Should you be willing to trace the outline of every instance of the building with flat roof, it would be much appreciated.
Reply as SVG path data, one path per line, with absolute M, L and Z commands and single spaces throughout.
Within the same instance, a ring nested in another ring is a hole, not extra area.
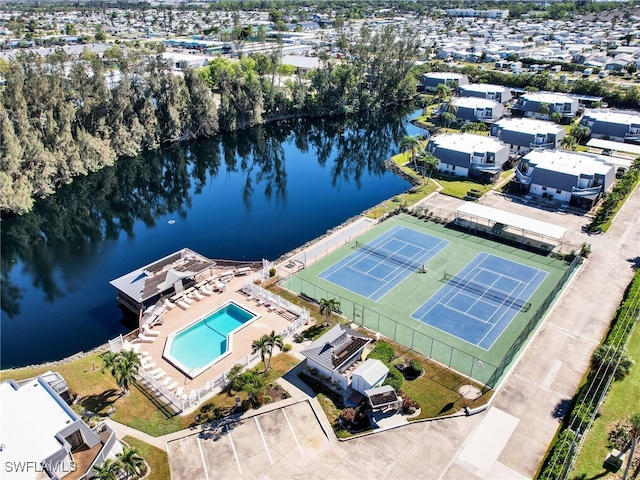
M 455 97 L 451 102 L 456 108 L 455 112 L 456 120 L 459 124 L 478 121 L 483 122 L 493 122 L 503 117 L 504 113 L 504 106 L 500 103 L 496 101 L 483 98 L 471 97 Z M 440 109 L 444 114 L 444 106 Z
M 640 112 L 602 109 L 587 110 L 581 120 L 581 125 L 586 126 L 590 129 L 592 138 L 596 138 L 610 140 L 620 142 L 640 142 Z
M 516 170 L 515 181 L 521 190 L 528 193 L 570 204 L 575 207 L 588 210 L 593 207 L 602 196 L 613 184 L 615 180 L 615 166 L 607 157 L 589 153 L 573 152 L 562 150 L 533 150 L 523 157 L 522 161 Z
M 453 72 L 430 72 L 422 75 L 421 77 L 419 86 L 423 91 L 432 92 L 436 90 L 436 88 L 439 84 L 443 84 L 447 86 L 451 89 L 455 89 L 462 85 L 465 85 L 469 83 L 468 77 L 466 75 Z
M 571 96 L 559 93 L 539 92 L 533 93 L 525 93 L 519 97 L 517 101 L 511 108 L 513 115 L 536 118 L 542 120 L 550 120 L 555 112 L 560 112 L 562 115 L 562 120 L 567 122 L 574 118 L 578 113 L 579 109 L 579 100 Z
M 501 103 L 509 102 L 512 98 L 511 89 L 502 85 L 488 84 L 482 84 L 468 83 L 470 84 L 463 85 L 458 88 L 459 95 L 463 97 L 473 97 L 482 98 L 495 101 Z
M 552 122 L 538 120 L 520 117 L 521 118 L 504 118 L 497 121 L 493 124 L 490 131 L 490 135 L 497 138 L 507 144 L 513 152 L 524 154 L 535 148 L 556 149 L 560 147 L 561 141 L 566 135 L 566 130 L 561 126 Z
M 111 429 L 103 423 L 92 429 L 74 412 L 47 381 L 49 376 L 56 381 L 61 378 L 51 371 L 41 376 L 21 382 L 10 380 L 0 383 L 0 405 L 2 405 L 2 421 L 0 428 L 1 453 L 3 478 L 22 479 L 41 479 L 46 478 L 70 480 L 92 478 L 94 465 L 100 466 L 107 457 L 113 457 L 122 451 L 122 446 Z
M 477 178 L 486 181 L 494 181 L 498 178 L 503 166 L 509 159 L 509 147 L 496 138 L 466 133 L 461 134 L 451 134 L 439 135 L 431 138 L 425 148 L 439 160 L 439 171 L 458 176 Z

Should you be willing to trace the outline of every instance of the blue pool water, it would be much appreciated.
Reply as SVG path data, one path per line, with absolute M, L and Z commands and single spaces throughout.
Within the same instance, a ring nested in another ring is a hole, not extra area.
M 194 377 L 210 366 L 228 351 L 227 335 L 233 332 L 255 317 L 255 315 L 233 303 L 229 304 L 219 309 L 185 329 L 169 337 L 164 357 L 190 377 Z

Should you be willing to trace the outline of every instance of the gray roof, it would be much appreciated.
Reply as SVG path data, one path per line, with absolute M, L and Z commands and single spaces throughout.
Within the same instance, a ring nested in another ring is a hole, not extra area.
M 214 266 L 216 263 L 189 249 L 186 248 L 135 270 L 109 282 L 113 286 L 128 297 L 140 303 L 172 287 L 175 282 L 183 278 L 189 278 Z
M 343 363 L 365 347 L 371 340 L 368 336 L 362 335 L 342 324 L 338 324 L 312 343 L 311 345 L 301 352 L 305 356 L 317 364 L 329 370 L 337 370 Z
M 352 373 L 352 378 L 358 376 L 364 379 L 368 384 L 373 385 L 388 374 L 389 370 L 387 366 L 378 359 L 366 359 L 363 363 L 356 368 Z

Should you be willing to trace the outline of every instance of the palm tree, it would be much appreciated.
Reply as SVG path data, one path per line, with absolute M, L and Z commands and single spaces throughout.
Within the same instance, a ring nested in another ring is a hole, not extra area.
M 446 127 L 449 128 L 452 123 L 456 120 L 456 115 L 450 112 L 446 112 L 442 114 L 442 118 L 444 122 Z
M 559 124 L 563 117 L 563 116 L 562 112 L 556 111 L 551 114 L 550 119 L 555 123 Z
M 271 350 L 271 346 L 269 341 L 269 337 L 266 335 L 262 335 L 259 339 L 252 341 L 252 353 L 260 352 L 261 360 L 263 362 L 265 369 L 265 373 L 267 370 L 267 365 L 266 360 L 267 354 L 270 354 Z
M 129 350 L 123 350 L 117 354 L 111 374 L 112 373 L 117 384 L 121 389 L 123 394 L 128 393 L 130 384 L 134 382 L 140 366 L 140 357 L 136 352 Z
M 138 475 L 141 471 L 144 462 L 143 458 L 139 456 L 137 449 L 135 447 L 131 447 L 124 445 L 121 453 L 116 455 L 117 460 L 119 461 L 123 470 L 124 470 L 128 477 Z
M 582 125 L 578 124 L 573 127 L 572 127 L 570 131 L 570 135 L 574 137 L 578 143 L 582 140 L 582 138 L 588 137 L 591 133 L 591 132 L 590 128 L 585 125 Z
M 122 464 L 117 460 L 111 458 L 107 458 L 101 466 L 94 465 L 93 468 L 95 472 L 94 478 L 101 480 L 118 480 L 119 475 L 122 468 Z
M 594 352 L 592 356 L 592 363 L 595 370 L 599 369 L 599 367 L 606 367 L 602 375 L 606 375 L 608 373 L 613 373 L 614 380 L 621 380 L 628 375 L 630 369 L 634 364 L 633 359 L 624 352 L 626 351 L 611 345 L 602 344 Z
M 550 107 L 548 103 L 543 102 L 539 105 L 538 112 L 539 114 L 543 116 L 544 116 L 548 115 L 550 111 Z
M 438 168 L 439 164 L 439 159 L 432 154 L 426 150 L 424 150 L 418 154 L 419 160 L 423 167 L 423 175 L 424 173 L 424 169 L 429 168 L 429 173 L 427 177 L 427 184 L 434 170 Z
M 270 346 L 267 366 L 267 370 L 269 370 L 274 347 L 278 347 L 279 349 L 283 349 L 283 336 L 279 334 L 276 335 L 274 330 L 272 330 L 271 334 L 267 336 L 268 342 Z
M 438 84 L 435 89 L 434 93 L 434 97 L 439 101 L 441 101 L 449 97 L 450 97 L 451 93 L 450 89 L 444 84 Z
M 577 142 L 575 138 L 571 135 L 567 135 L 561 139 L 561 146 L 566 149 L 569 150 L 569 149 L 573 150 L 576 148 Z
M 444 111 L 455 115 L 458 111 L 458 106 L 453 102 L 455 102 L 455 98 L 454 97 L 450 97 L 444 104 Z
M 340 306 L 340 303 L 335 297 L 330 299 L 322 298 L 319 303 L 320 309 L 320 313 L 325 315 L 325 324 L 327 327 L 330 323 L 330 319 L 333 312 L 338 310 Z
M 631 443 L 630 450 L 627 463 L 623 475 L 622 480 L 626 480 L 631 464 L 632 463 L 637 445 L 640 440 L 640 413 L 635 413 L 629 420 L 631 427 L 630 432 L 630 439 Z
M 403 137 L 400 143 L 400 147 L 403 152 L 410 152 L 410 161 L 414 163 L 414 168 L 418 168 L 415 163 L 416 161 L 416 151 L 420 144 L 420 139 L 418 135 L 408 135 Z
M 118 353 L 109 351 L 102 354 L 103 365 L 101 371 L 103 374 L 105 370 L 109 369 L 112 375 L 115 377 L 115 364 L 118 357 Z

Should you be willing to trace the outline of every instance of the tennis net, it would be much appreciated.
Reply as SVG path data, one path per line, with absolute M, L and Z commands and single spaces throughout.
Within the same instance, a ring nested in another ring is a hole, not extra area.
M 396 254 L 396 252 L 392 252 L 382 249 L 377 249 L 365 244 L 355 241 L 355 248 L 383 259 L 395 264 L 401 267 L 414 270 L 423 269 L 423 262 L 411 258 Z
M 450 284 L 462 290 L 466 290 L 478 293 L 483 297 L 488 297 L 508 306 L 520 309 L 525 312 L 529 311 L 531 304 L 530 302 L 525 302 L 516 297 L 510 296 L 503 292 L 489 288 L 485 285 L 469 280 L 461 278 L 446 272 L 444 274 L 444 280 Z

